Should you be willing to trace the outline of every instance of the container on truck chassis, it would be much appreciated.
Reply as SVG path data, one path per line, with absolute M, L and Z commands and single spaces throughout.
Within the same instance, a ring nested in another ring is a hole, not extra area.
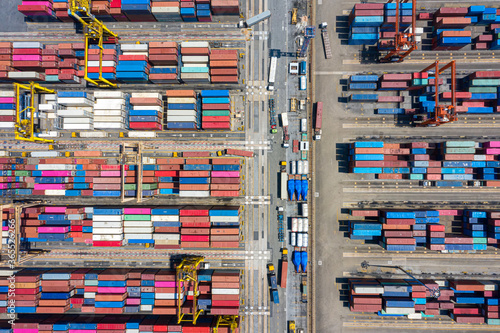
M 270 10 L 268 10 L 261 13 L 246 20 L 246 22 L 242 21 L 239 22 L 239 26 L 240 28 L 244 28 L 244 27 L 248 28 L 263 21 L 271 16 L 271 14 Z
M 287 113 L 285 112 L 286 113 L 281 113 L 281 117 L 283 130 L 283 146 L 284 148 L 288 148 L 289 146 L 288 140 L 289 142 L 288 125 L 289 125 L 288 120 Z
M 286 288 L 287 279 L 288 263 L 288 249 L 284 248 L 282 248 L 281 268 L 280 275 L 280 284 L 281 288 Z
M 314 120 L 314 138 L 315 140 L 319 140 L 321 139 L 322 129 L 322 119 L 323 107 L 323 103 L 321 102 L 317 102 L 316 105 L 316 110 Z
M 274 88 L 276 74 L 277 60 L 278 58 L 275 56 L 271 57 L 270 70 L 269 75 L 269 79 L 268 90 L 273 92 Z
M 278 288 L 276 275 L 274 266 L 271 262 L 268 265 L 269 276 L 271 288 L 271 292 L 272 300 L 275 304 L 279 304 L 279 295 L 277 289 Z
M 327 22 L 322 22 L 320 25 L 321 33 L 323 41 L 324 50 L 325 54 L 325 58 L 328 59 L 332 58 L 332 56 L 330 42 L 328 33 L 327 28 L 328 25 Z
M 245 157 L 253 157 L 254 155 L 255 154 L 251 151 L 242 150 L 230 149 L 226 149 L 225 151 L 226 155 L 233 155 Z
M 281 200 L 286 200 L 288 199 L 287 188 L 288 176 L 286 172 L 284 171 L 283 170 L 280 174 L 281 176 L 281 180 L 280 189 L 281 187 L 280 196 Z
M 308 302 L 307 301 L 307 276 L 305 275 L 304 274 L 301 278 L 301 279 L 302 288 L 301 286 L 302 291 L 301 296 L 301 301 L 304 303 Z

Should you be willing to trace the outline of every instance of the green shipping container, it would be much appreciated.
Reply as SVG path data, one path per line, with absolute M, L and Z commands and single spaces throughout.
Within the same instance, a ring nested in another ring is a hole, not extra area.
M 475 148 L 447 148 L 445 151 L 445 153 L 450 154 L 475 154 Z
M 153 190 L 157 189 L 157 184 L 155 183 L 149 184 L 149 183 L 147 184 L 142 184 L 142 189 L 145 190 Z
M 228 110 L 204 110 L 206 111 L 202 111 L 202 116 L 230 116 L 230 111 Z
M 151 221 L 151 215 L 147 215 L 139 214 L 135 215 L 126 214 L 128 215 L 124 215 L 124 220 L 127 221 Z
M 469 87 L 469 92 L 474 93 L 497 93 L 497 87 Z
M 410 174 L 410 180 L 423 180 L 423 174 Z
M 208 73 L 209 68 L 207 67 L 181 67 L 181 73 Z
M 31 172 L 29 171 L 20 170 L 16 170 L 14 174 L 16 176 L 20 176 L 29 177 L 31 174 Z
M 413 79 L 412 84 L 413 86 L 428 85 L 428 79 Z
M 487 244 L 487 238 L 483 238 L 475 237 L 473 239 L 473 243 L 476 244 Z
M 471 85 L 474 86 L 499 86 L 500 84 L 500 79 L 474 79 L 471 81 Z
M 447 148 L 454 147 L 475 147 L 476 143 L 475 141 L 446 141 L 445 145 Z
M 136 184 L 124 184 L 124 190 L 136 190 Z

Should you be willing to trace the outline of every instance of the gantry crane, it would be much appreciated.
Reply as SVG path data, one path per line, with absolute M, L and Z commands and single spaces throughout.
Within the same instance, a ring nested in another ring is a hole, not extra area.
M 196 325 L 196 321 L 203 311 L 202 309 L 198 309 L 198 304 L 197 299 L 198 295 L 198 271 L 200 268 L 200 264 L 204 261 L 204 257 L 199 256 L 185 257 L 180 264 L 176 267 L 177 285 L 177 301 L 178 311 L 177 316 L 179 325 L 182 322 L 190 322 L 194 325 Z M 182 309 L 183 289 L 188 283 L 193 283 L 193 299 L 192 312 L 183 313 Z M 184 315 L 188 315 L 190 318 L 184 320 Z
M 52 143 L 54 141 L 34 136 L 34 117 L 37 110 L 36 109 L 37 102 L 36 97 L 40 94 L 54 94 L 55 91 L 41 86 L 37 83 L 31 81 L 29 85 L 14 83 L 14 88 L 16 107 L 15 132 L 15 139 L 32 142 Z
M 306 26 L 305 28 L 304 35 L 304 39 L 302 47 L 299 53 L 299 57 L 305 57 L 309 45 L 312 38 L 315 38 L 316 32 L 316 27 L 314 26 Z
M 81 23 L 84 29 L 85 39 L 85 74 L 84 78 L 86 81 L 103 88 L 109 87 L 116 88 L 117 85 L 104 78 L 102 70 L 103 46 L 104 41 L 113 38 L 117 41 L 119 37 L 113 32 L 107 28 L 105 24 L 96 18 L 91 12 L 91 0 L 70 0 L 70 6 L 68 12 L 77 22 Z M 90 44 L 96 44 L 99 48 L 99 77 L 96 79 L 89 78 L 88 73 L 88 53 Z
M 132 198 L 125 198 L 125 187 L 126 169 L 125 171 L 127 165 L 134 165 L 137 167 L 136 172 L 136 198 L 138 203 L 143 202 L 142 188 L 143 178 L 143 168 L 142 153 L 143 147 L 142 143 L 130 143 L 122 143 L 121 148 L 120 156 L 121 164 L 121 202 L 126 202 L 134 199 Z
M 409 272 L 401 267 L 402 266 L 384 265 L 372 265 L 367 262 L 368 261 L 364 261 L 360 264 L 363 269 L 367 269 L 369 266 L 376 267 L 385 267 L 392 268 L 400 270 L 407 275 L 414 281 L 425 287 L 430 293 L 432 298 L 439 298 L 441 294 L 439 288 L 430 288 L 415 277 Z
M 436 60 L 434 64 L 430 65 L 420 72 L 427 72 L 432 69 L 434 69 L 435 79 L 435 104 L 434 113 L 432 117 L 428 119 L 417 125 L 417 126 L 422 127 L 438 126 L 449 122 L 453 122 L 458 120 L 456 113 L 456 68 L 455 61 L 452 61 L 441 68 L 439 68 L 439 60 Z M 451 105 L 439 105 L 439 75 L 447 69 L 451 69 Z
M 402 62 L 410 53 L 418 48 L 416 38 L 416 0 L 411 0 L 412 4 L 412 16 L 411 31 L 400 32 L 400 3 L 408 3 L 410 0 L 395 0 L 396 5 L 396 9 L 395 34 L 394 44 L 388 54 L 381 58 L 379 62 Z M 394 0 L 389 0 L 388 3 L 392 3 Z
M 218 333 L 219 326 L 220 327 L 229 327 L 230 332 L 232 333 L 236 332 L 236 331 L 238 327 L 238 316 L 233 315 L 229 315 L 227 316 L 218 316 L 217 319 L 216 325 L 213 329 L 213 333 Z

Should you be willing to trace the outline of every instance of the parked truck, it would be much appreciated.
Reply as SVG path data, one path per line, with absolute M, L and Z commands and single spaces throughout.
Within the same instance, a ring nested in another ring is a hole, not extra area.
M 328 25 L 327 22 L 322 22 L 320 25 L 321 32 L 323 41 L 324 50 L 325 54 L 325 58 L 328 59 L 332 58 L 332 56 L 330 42 L 328 33 L 327 28 Z
M 301 292 L 302 290 L 301 296 L 301 300 L 303 303 L 307 303 L 307 276 L 305 275 L 303 275 L 301 279 Z
M 241 28 L 248 28 L 263 21 L 267 19 L 271 16 L 271 14 L 270 9 L 252 17 L 245 21 L 240 21 L 238 27 Z
M 270 283 L 272 300 L 275 304 L 279 304 L 279 294 L 277 288 L 277 282 L 275 270 L 273 263 L 269 263 L 268 266 L 269 275 L 269 279 Z
M 316 105 L 316 109 L 314 123 L 314 138 L 315 140 L 319 140 L 321 139 L 322 129 L 322 119 L 323 107 L 323 103 L 321 102 L 317 102 Z
M 286 112 L 282 113 L 281 112 L 281 116 L 283 131 L 283 146 L 284 148 L 288 148 L 289 146 L 289 141 L 288 126 L 289 126 L 287 114 Z
M 281 289 L 282 288 L 286 288 L 287 279 L 288 263 L 288 251 L 286 248 L 282 248 L 281 268 L 280 277 L 281 277 L 280 282 Z

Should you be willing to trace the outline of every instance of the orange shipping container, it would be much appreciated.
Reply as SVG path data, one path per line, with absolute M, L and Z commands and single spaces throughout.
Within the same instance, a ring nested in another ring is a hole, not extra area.
M 162 101 L 156 98 L 139 98 L 135 97 L 137 98 L 130 98 L 130 103 L 133 105 L 152 106 L 162 106 Z
M 211 184 L 210 189 L 213 190 L 221 190 L 236 191 L 240 190 L 240 185 L 238 184 Z
M 237 60 L 219 61 L 221 60 L 211 60 L 210 63 L 210 67 L 237 67 Z
M 179 184 L 179 190 L 186 191 L 208 191 L 209 189 L 209 185 L 207 184 L 195 185 L 197 184 Z
M 193 90 L 167 90 L 165 94 L 165 96 L 170 97 L 196 97 L 195 91 Z
M 209 55 L 209 50 L 208 48 L 198 47 L 190 47 L 186 48 L 181 48 L 181 54 L 184 55 Z
M 217 234 L 218 235 L 229 235 L 227 234 L 239 235 L 239 228 L 211 228 L 210 231 L 211 235 Z
M 185 235 L 189 234 L 194 235 L 209 235 L 210 233 L 210 229 L 208 228 L 182 228 L 181 230 L 181 234 Z
M 209 248 L 210 246 L 210 242 L 181 242 L 181 248 Z
M 214 52 L 213 51 L 210 55 L 210 61 L 216 60 L 219 61 L 223 60 L 225 61 L 232 60 L 236 60 L 238 59 L 238 55 L 236 54 L 214 54 Z
M 210 75 L 229 76 L 237 76 L 238 74 L 238 69 L 236 68 L 214 68 L 210 69 Z
M 384 154 L 384 148 L 354 148 L 355 154 Z
M 177 48 L 177 42 L 149 42 L 149 48 L 150 50 L 153 48 Z M 162 3 L 164 2 L 160 2 L 158 3 Z
M 177 56 L 178 52 L 179 51 L 175 48 L 155 48 L 151 49 L 150 47 L 149 51 L 149 55 L 173 55 Z M 156 59 L 159 60 L 161 59 Z M 169 60 L 171 60 L 170 58 Z
M 238 242 L 240 238 L 239 239 L 239 235 L 212 235 L 210 239 L 213 242 Z
M 210 159 L 204 159 L 192 158 L 188 158 L 187 160 L 186 158 L 185 164 L 210 164 Z
M 210 177 L 210 171 L 179 171 L 179 177 Z
M 211 82 L 214 83 L 238 83 L 238 76 L 211 76 Z
M 184 164 L 184 161 L 186 161 L 182 158 L 159 158 L 156 160 L 156 164 Z
M 377 179 L 403 179 L 403 174 L 378 174 L 377 177 Z

